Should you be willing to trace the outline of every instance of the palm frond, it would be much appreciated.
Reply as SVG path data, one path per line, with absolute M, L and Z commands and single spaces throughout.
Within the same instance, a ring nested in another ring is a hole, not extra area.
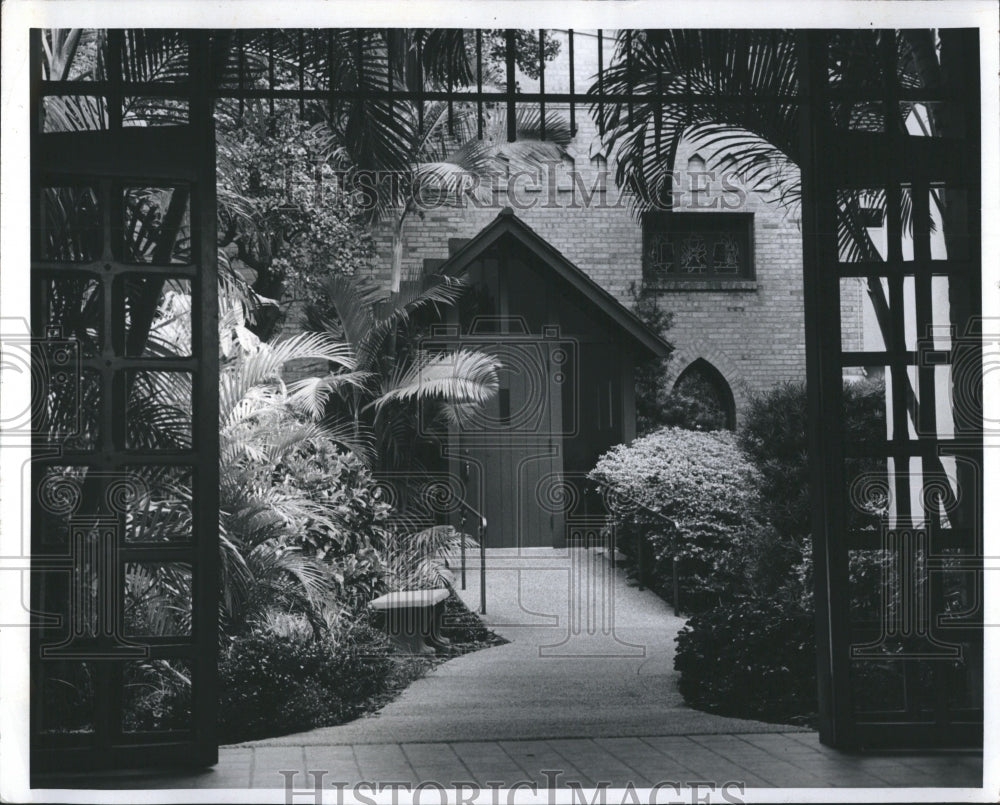
M 440 316 L 442 307 L 455 305 L 470 286 L 465 278 L 439 275 L 423 283 L 413 283 L 401 286 L 399 291 L 377 305 L 377 312 L 364 338 L 358 346 L 358 364 L 371 367 L 383 348 L 386 339 L 400 327 L 405 327 L 415 315 L 422 311 L 431 310 L 436 316 Z
M 356 456 L 368 466 L 373 466 L 377 460 L 376 437 L 367 424 L 348 420 L 326 420 L 323 424 L 323 432 L 325 437 Z
M 723 30 L 687 30 L 623 31 L 617 37 L 616 54 L 603 79 L 604 94 L 649 95 L 649 101 L 592 103 L 592 111 L 605 110 L 606 143 L 616 156 L 618 185 L 631 191 L 632 209 L 639 215 L 653 208 L 669 207 L 677 150 L 682 139 L 697 127 L 715 125 L 738 128 L 763 140 L 797 163 L 799 105 L 781 98 L 792 98 L 797 90 L 797 54 L 794 35 L 783 31 Z M 692 103 L 663 103 L 656 98 L 664 92 L 692 93 Z M 720 95 L 761 99 L 744 104 L 712 99 Z M 596 96 L 602 88 L 595 83 L 589 91 Z
M 386 290 L 369 278 L 340 275 L 333 275 L 322 284 L 324 299 L 336 314 L 338 320 L 334 323 L 323 321 L 317 304 L 307 305 L 307 315 L 312 315 L 312 323 L 335 335 L 356 351 L 360 349 L 374 321 L 374 307 L 387 297 Z M 357 360 L 357 367 L 363 370 L 369 368 L 365 360 Z
M 351 389 L 367 393 L 376 377 L 373 372 L 360 372 L 356 371 L 302 378 L 287 385 L 288 403 L 293 409 L 301 412 L 315 419 L 321 419 L 325 414 L 328 401 L 332 395 L 342 396 Z
M 354 359 L 348 346 L 334 340 L 325 334 L 303 333 L 272 344 L 263 344 L 253 353 L 240 358 L 220 375 L 220 423 L 250 390 L 268 381 L 280 381 L 283 368 L 292 361 L 303 360 L 325 361 L 349 370 L 354 368 Z
M 467 550 L 474 550 L 478 545 L 472 538 L 451 526 L 435 525 L 414 533 L 397 533 L 390 542 L 386 552 L 386 570 L 388 587 L 397 590 L 420 589 L 450 586 L 454 580 L 449 565 L 458 559 L 463 543 Z
M 366 407 L 379 411 L 389 404 L 397 402 L 415 402 L 432 399 L 454 402 L 483 404 L 494 396 L 499 386 L 498 375 L 499 363 L 495 357 L 484 353 L 461 349 L 451 353 L 437 354 L 419 352 L 410 364 L 399 366 L 382 389 L 382 394 Z

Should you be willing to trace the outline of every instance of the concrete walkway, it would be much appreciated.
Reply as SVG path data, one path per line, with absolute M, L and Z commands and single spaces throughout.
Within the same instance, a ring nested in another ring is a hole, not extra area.
M 688 708 L 678 692 L 673 668 L 674 638 L 684 622 L 655 594 L 626 585 L 623 572 L 612 569 L 603 555 L 585 550 L 530 549 L 523 551 L 491 550 L 487 573 L 487 612 L 483 621 L 511 643 L 452 659 L 417 681 L 378 714 L 343 725 L 255 743 L 259 746 L 305 745 L 558 738 L 610 738 L 627 736 L 755 733 L 790 730 L 788 726 L 714 716 Z M 479 606 L 479 567 L 470 563 L 466 590 L 459 593 L 474 612 Z
M 345 725 L 223 748 L 217 768 L 199 775 L 143 781 L 153 787 L 281 788 L 289 778 L 297 789 L 309 791 L 315 783 L 305 772 L 323 772 L 321 785 L 399 782 L 412 786 L 429 781 L 448 787 L 465 781 L 479 784 L 534 782 L 544 788 L 572 784 L 648 787 L 660 782 L 712 781 L 718 786 L 731 781 L 753 788 L 836 786 L 944 786 L 981 787 L 981 755 L 970 753 L 849 756 L 821 746 L 814 732 L 761 722 L 715 716 L 686 708 L 677 690 L 677 675 L 673 669 L 674 639 L 683 622 L 654 594 L 626 585 L 624 575 L 594 551 L 533 549 L 489 552 L 486 623 L 512 642 L 448 661 L 409 688 L 379 713 Z M 478 566 L 470 565 L 464 598 L 472 610 L 479 605 Z

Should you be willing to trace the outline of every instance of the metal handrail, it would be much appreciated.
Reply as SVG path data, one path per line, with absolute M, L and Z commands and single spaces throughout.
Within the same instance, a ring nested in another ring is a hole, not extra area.
M 464 500 L 459 500 L 459 505 L 479 519 L 479 524 L 477 532 L 480 556 L 480 614 L 486 614 L 486 592 L 485 545 L 487 525 L 487 520 L 484 515 Z M 461 589 L 466 590 L 466 548 L 464 537 L 461 541 Z M 463 527 L 467 519 L 463 510 L 461 524 Z
M 641 590 L 645 589 L 648 570 L 646 566 L 647 553 L 650 546 L 647 540 L 641 539 L 638 544 L 636 557 L 639 588 Z M 672 559 L 672 585 L 674 614 L 679 616 L 679 588 L 680 558 L 675 555 Z M 628 501 L 634 505 L 670 524 L 676 529 L 676 521 L 651 508 L 640 501 L 630 497 Z M 598 482 L 594 487 L 587 486 L 584 490 L 584 494 L 595 494 L 600 495 L 600 490 L 609 488 L 607 484 L 603 485 Z

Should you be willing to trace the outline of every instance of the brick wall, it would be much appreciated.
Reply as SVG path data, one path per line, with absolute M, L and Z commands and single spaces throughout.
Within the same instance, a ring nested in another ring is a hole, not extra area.
M 800 222 L 776 202 L 740 184 L 744 194 L 724 193 L 728 210 L 753 214 L 755 282 L 740 290 L 692 290 L 687 288 L 657 292 L 660 304 L 675 315 L 669 338 L 677 348 L 670 365 L 671 382 L 693 361 L 701 357 L 717 367 L 734 391 L 738 418 L 749 391 L 759 391 L 786 380 L 804 380 L 805 372 Z M 505 206 L 511 206 L 519 217 L 625 305 L 629 304 L 628 286 L 642 278 L 642 229 L 614 182 L 615 163 L 606 163 L 595 123 L 581 110 L 577 109 L 578 134 L 569 148 L 569 157 L 537 178 L 520 176 L 510 183 L 495 182 L 478 206 L 467 202 L 463 207 L 431 210 L 409 219 L 404 230 L 403 276 L 419 275 L 425 259 L 448 257 L 448 238 L 472 238 Z M 708 214 L 724 200 L 721 181 L 708 182 L 710 189 L 696 198 L 685 192 L 677 209 Z M 388 283 L 391 258 L 391 236 L 385 227 L 376 236 L 379 278 Z M 706 185 L 706 178 L 682 171 L 680 189 Z M 682 144 L 677 165 L 683 170 L 693 153 L 689 144 Z M 593 190 L 604 182 L 605 192 Z
M 658 302 L 675 316 L 670 338 L 676 349 L 670 365 L 671 382 L 693 361 L 703 357 L 723 374 L 733 391 L 739 416 L 749 394 L 788 380 L 804 381 L 805 371 L 801 238 L 797 213 L 780 206 L 774 197 L 736 180 L 741 192 L 723 191 L 720 175 L 714 180 L 693 172 L 704 170 L 697 161 L 687 170 L 694 153 L 691 143 L 682 143 L 675 168 L 681 172 L 679 190 L 708 185 L 709 189 L 697 198 L 690 192 L 683 193 L 677 209 L 709 214 L 724 201 L 726 210 L 753 213 L 755 281 L 730 290 L 694 290 L 689 287 L 658 291 Z M 624 304 L 629 304 L 628 287 L 642 277 L 642 229 L 614 181 L 614 156 L 608 154 L 587 108 L 576 108 L 577 134 L 564 161 L 535 176 L 520 175 L 483 182 L 475 196 L 460 207 L 429 208 L 408 218 L 404 231 L 403 278 L 420 276 L 426 259 L 443 259 L 449 255 L 448 239 L 474 237 L 506 206 Z M 865 318 L 862 288 L 852 280 L 844 300 L 844 346 L 853 349 L 862 343 Z M 596 38 L 581 36 L 576 41 L 576 90 L 586 89 L 596 69 Z M 561 54 L 546 66 L 546 90 L 556 92 L 569 90 L 567 48 L 564 43 Z M 389 283 L 392 243 L 388 224 L 376 231 L 377 254 L 376 277 Z M 538 83 L 520 74 L 518 83 L 525 92 L 535 90 Z M 548 109 L 569 118 L 567 107 L 550 103 Z M 605 58 L 611 53 L 611 40 L 605 39 Z

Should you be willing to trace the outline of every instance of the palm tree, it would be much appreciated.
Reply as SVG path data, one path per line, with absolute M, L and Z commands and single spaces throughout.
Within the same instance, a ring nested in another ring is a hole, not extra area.
M 617 36 L 615 55 L 600 84 L 596 83 L 589 92 L 603 95 L 599 108 L 596 96 L 592 107 L 604 110 L 607 144 L 616 151 L 618 185 L 628 190 L 635 215 L 669 207 L 677 150 L 684 137 L 709 156 L 706 166 L 727 168 L 774 195 L 780 203 L 792 208 L 800 203 L 800 105 L 797 101 L 800 57 L 795 32 L 775 30 L 683 30 L 622 31 Z M 828 63 L 830 86 L 870 89 L 881 73 L 876 31 L 852 31 L 831 36 Z M 844 261 L 879 260 L 879 253 L 864 222 L 862 202 L 885 210 L 885 190 L 841 192 L 838 197 L 838 243 Z M 912 88 L 937 85 L 946 53 L 938 60 L 930 32 L 902 30 L 895 33 L 901 87 Z M 879 104 L 861 104 L 832 98 L 833 123 L 843 130 L 880 131 L 884 122 Z M 949 127 L 947 112 L 935 114 L 915 103 L 902 103 L 898 117 L 889 114 L 883 125 L 903 126 L 911 115 L 931 130 Z M 889 305 L 881 280 L 871 276 L 866 287 L 885 343 L 891 343 Z M 948 234 L 960 228 L 949 225 L 951 217 L 962 212 L 942 194 L 933 197 Z M 904 193 L 900 212 L 903 231 L 912 231 L 912 204 Z M 917 398 L 905 374 L 909 414 L 915 426 L 918 421 Z M 657 97 L 665 93 L 688 94 L 687 102 L 664 102 Z M 630 94 L 631 101 L 617 101 L 615 95 Z
M 444 102 L 428 103 L 420 115 L 424 123 L 414 126 L 412 137 L 406 144 L 406 170 L 396 174 L 394 181 L 377 183 L 374 220 L 392 216 L 391 293 L 399 293 L 402 282 L 402 263 L 405 223 L 419 207 L 421 199 L 433 198 L 436 204 L 442 202 L 458 206 L 464 203 L 475 179 L 487 176 L 503 163 L 511 169 L 533 170 L 560 159 L 572 138 L 567 122 L 560 115 L 546 114 L 544 124 L 539 110 L 520 108 L 516 113 L 514 142 L 507 142 L 508 131 L 506 111 L 495 107 L 486 107 L 481 121 L 476 107 L 465 104 L 456 109 Z M 415 116 L 413 109 L 399 111 Z M 482 136 L 477 130 L 482 122 Z
M 421 349 L 413 336 L 416 323 L 421 316 L 438 315 L 442 307 L 454 305 L 467 288 L 463 281 L 445 277 L 421 290 L 416 283 L 405 284 L 397 294 L 389 294 L 370 279 L 333 275 L 323 286 L 323 297 L 305 306 L 305 325 L 312 331 L 329 333 L 348 344 L 357 364 L 347 387 L 336 373 L 326 378 L 309 378 L 291 385 L 293 395 L 305 395 L 311 412 L 319 415 L 321 403 L 328 422 L 351 423 L 358 437 L 369 433 L 379 456 L 388 467 L 415 466 L 414 449 L 417 436 L 415 407 L 435 403 L 441 406 L 481 406 L 495 395 L 498 389 L 497 360 L 488 354 L 462 349 L 441 354 Z M 338 383 L 349 394 L 331 395 L 329 382 Z

